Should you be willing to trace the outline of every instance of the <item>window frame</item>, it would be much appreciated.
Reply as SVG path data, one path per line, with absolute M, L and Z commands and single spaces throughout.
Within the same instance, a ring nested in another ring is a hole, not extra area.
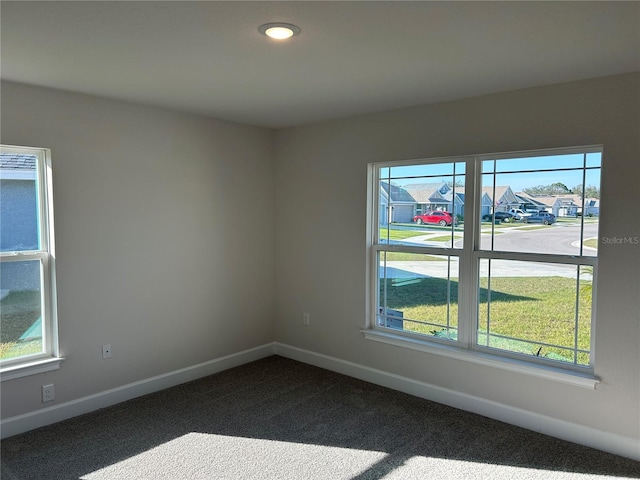
M 599 380 L 594 373 L 595 355 L 594 356 L 598 265 L 598 256 L 577 255 L 481 250 L 480 245 L 481 228 L 479 224 L 482 199 L 483 161 L 490 160 L 536 157 L 555 155 L 603 153 L 603 145 L 586 146 L 446 157 L 378 162 L 368 164 L 367 248 L 369 252 L 367 266 L 367 309 L 365 327 L 362 331 L 366 339 L 436 354 L 512 371 L 529 374 L 594 389 Z M 566 364 L 496 349 L 478 344 L 479 314 L 480 305 L 478 291 L 480 280 L 479 272 L 481 259 L 515 260 L 572 265 L 587 265 L 593 267 L 590 344 L 590 361 L 588 366 L 571 363 Z M 393 245 L 382 243 L 380 239 L 380 173 L 383 168 L 465 162 L 465 192 L 463 248 Z M 456 341 L 407 332 L 396 332 L 377 325 L 377 317 L 379 305 L 379 253 L 392 251 L 419 253 L 434 255 L 450 255 L 459 257 L 458 302 L 458 335 Z M 580 239 L 582 243 L 584 233 L 584 214 L 581 218 Z M 583 164 L 583 193 L 586 168 Z
M 0 252 L 0 259 L 2 263 L 15 262 L 38 261 L 41 266 L 41 310 L 43 330 L 43 352 L 0 361 L 0 381 L 4 381 L 25 376 L 57 369 L 63 359 L 60 355 L 58 337 L 57 299 L 56 286 L 56 266 L 53 200 L 51 150 L 44 148 L 16 146 L 1 144 L 0 149 L 3 153 L 26 154 L 36 156 L 36 195 L 37 199 L 39 248 L 34 250 Z

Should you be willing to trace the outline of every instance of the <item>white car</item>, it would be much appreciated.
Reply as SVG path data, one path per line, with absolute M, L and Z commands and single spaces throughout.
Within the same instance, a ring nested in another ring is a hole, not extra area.
M 516 219 L 517 220 L 521 220 L 528 217 L 532 216 L 532 213 L 529 213 L 524 211 L 520 209 L 512 209 L 508 211 L 510 212 L 509 213 L 513 214 Z

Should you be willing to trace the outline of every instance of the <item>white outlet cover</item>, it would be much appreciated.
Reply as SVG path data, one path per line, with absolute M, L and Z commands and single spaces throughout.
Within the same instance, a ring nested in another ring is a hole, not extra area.
M 53 383 L 49 385 L 43 385 L 42 388 L 42 403 L 46 402 L 53 401 L 55 397 L 55 392 Z

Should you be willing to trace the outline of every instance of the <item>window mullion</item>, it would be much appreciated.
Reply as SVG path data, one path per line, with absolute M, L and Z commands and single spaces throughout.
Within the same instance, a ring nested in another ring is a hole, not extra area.
M 473 335 L 477 314 L 477 262 L 474 258 L 474 248 L 479 242 L 479 223 L 475 214 L 479 207 L 476 193 L 480 187 L 477 177 L 477 163 L 474 157 L 466 160 L 465 178 L 475 180 L 471 182 L 465 182 L 464 231 L 463 248 L 461 254 L 459 277 L 459 298 L 458 338 L 459 346 L 469 349 L 473 343 Z
M 29 261 L 30 260 L 43 260 L 48 258 L 49 254 L 45 251 L 19 251 L 17 252 L 4 252 L 0 254 L 0 261 L 3 262 Z

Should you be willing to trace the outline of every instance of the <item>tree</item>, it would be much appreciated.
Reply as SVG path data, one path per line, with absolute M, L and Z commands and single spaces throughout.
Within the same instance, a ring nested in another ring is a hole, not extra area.
M 599 199 L 600 197 L 600 191 L 597 187 L 593 185 L 590 185 L 586 187 L 585 192 L 585 197 L 590 198 L 594 198 Z
M 600 199 L 600 190 L 594 185 L 588 185 L 585 190 L 585 198 L 593 198 Z M 578 195 L 582 195 L 583 191 L 583 185 L 577 185 L 572 189 L 574 194 Z
M 549 185 L 540 185 L 523 189 L 524 192 L 530 195 L 556 195 L 569 194 L 573 192 L 564 184 L 560 182 L 556 182 Z
M 456 179 L 455 184 L 456 189 L 460 188 L 465 186 L 464 182 L 461 181 Z M 446 183 L 449 187 L 453 188 L 454 184 L 455 183 L 451 181 L 447 181 Z

